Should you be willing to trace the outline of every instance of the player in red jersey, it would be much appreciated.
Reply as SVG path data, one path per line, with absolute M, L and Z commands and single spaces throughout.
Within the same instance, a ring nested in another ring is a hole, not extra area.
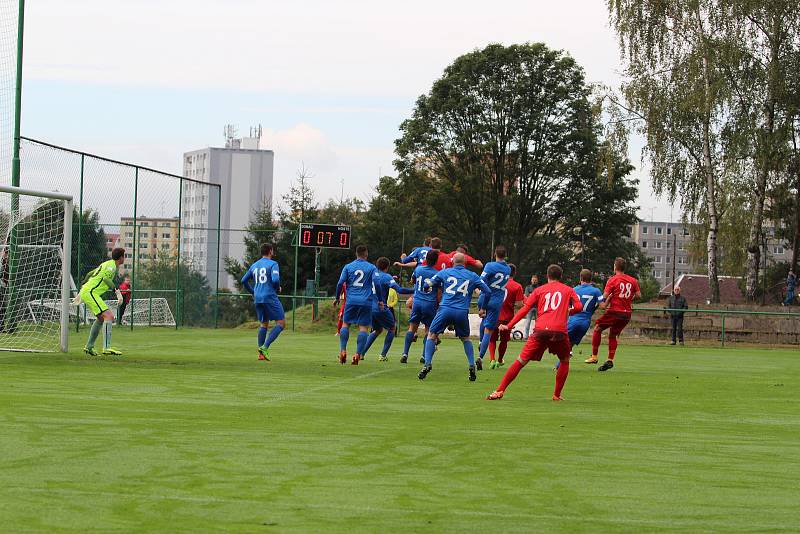
M 598 362 L 597 356 L 603 330 L 609 329 L 608 348 L 608 360 L 598 368 L 598 371 L 606 371 L 614 367 L 613 362 L 618 343 L 617 338 L 631 319 L 633 299 L 642 297 L 637 279 L 625 274 L 626 262 L 623 258 L 617 257 L 614 262 L 614 268 L 615 274 L 607 280 L 600 308 L 605 310 L 604 314 L 597 319 L 592 339 L 592 355 L 584 362 L 588 364 L 594 364 Z
M 508 324 L 514 316 L 516 304 L 524 301 L 524 291 L 521 285 L 513 279 L 516 274 L 516 266 L 513 264 L 508 264 L 511 269 L 510 277 L 506 286 L 506 296 L 502 306 L 499 318 L 499 324 Z M 494 329 L 490 340 L 489 349 L 491 365 L 489 366 L 494 370 L 498 365 L 502 367 L 504 357 L 509 339 L 511 335 L 511 330 L 504 330 Z M 500 340 L 498 357 L 495 361 L 496 341 Z
M 453 267 L 453 258 L 456 254 L 460 253 L 464 254 L 466 267 L 473 267 L 477 269 L 483 269 L 483 264 L 481 261 L 474 258 L 468 254 L 466 245 L 461 244 L 457 245 L 455 250 L 449 253 L 440 253 L 437 263 L 434 267 L 440 271 L 444 269 Z
M 516 361 L 509 367 L 496 391 L 488 396 L 486 400 L 497 400 L 502 398 L 507 387 L 515 379 L 522 368 L 531 360 L 540 361 L 546 349 L 557 356 L 561 363 L 556 375 L 554 392 L 551 400 L 558 401 L 562 400 L 561 393 L 569 372 L 570 346 L 567 331 L 568 316 L 582 311 L 582 304 L 573 288 L 560 282 L 563 269 L 557 265 L 550 265 L 547 270 L 548 283 L 539 287 L 529 296 L 521 310 L 509 321 L 508 325 L 500 325 L 499 330 L 509 330 L 527 315 L 531 308 L 537 307 L 537 318 L 533 333 L 529 337 Z

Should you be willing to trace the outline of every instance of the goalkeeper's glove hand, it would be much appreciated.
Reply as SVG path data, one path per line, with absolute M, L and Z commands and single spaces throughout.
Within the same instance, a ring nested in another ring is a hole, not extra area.
M 123 301 L 123 297 L 121 291 L 118 289 L 115 290 L 115 291 L 117 299 L 117 304 L 120 305 L 121 305 Z
M 80 305 L 81 301 L 81 297 L 79 293 L 72 299 L 71 303 L 74 305 Z

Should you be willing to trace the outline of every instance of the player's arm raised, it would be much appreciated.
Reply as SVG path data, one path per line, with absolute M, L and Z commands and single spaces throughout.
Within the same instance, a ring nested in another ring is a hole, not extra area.
M 394 279 L 389 283 L 389 287 L 394 289 L 399 294 L 404 294 L 408 295 L 414 293 L 414 288 L 406 288 L 399 285 Z

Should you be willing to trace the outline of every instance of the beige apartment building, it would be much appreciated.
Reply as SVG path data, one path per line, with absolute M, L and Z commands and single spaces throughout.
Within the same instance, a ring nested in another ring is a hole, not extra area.
M 134 240 L 138 251 L 138 260 L 140 265 L 154 259 L 159 252 L 172 256 L 176 256 L 178 252 L 179 218 L 151 218 L 142 216 L 136 218 L 135 223 L 133 217 L 123 217 L 120 221 L 118 244 L 126 249 L 125 260 L 121 268 L 124 272 L 130 272 L 133 267 Z

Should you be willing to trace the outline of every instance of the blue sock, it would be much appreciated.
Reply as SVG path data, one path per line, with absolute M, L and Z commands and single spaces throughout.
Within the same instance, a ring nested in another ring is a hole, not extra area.
M 408 331 L 405 336 L 403 354 L 408 355 L 413 339 L 414 334 L 412 331 Z M 424 347 L 423 349 L 423 355 L 424 353 Z
M 260 326 L 258 330 L 258 347 L 260 348 L 264 346 L 265 341 L 267 334 L 267 330 L 264 326 Z
M 429 367 L 432 363 L 433 354 L 435 349 L 435 342 L 431 340 L 426 338 L 426 341 L 424 345 L 424 351 L 425 365 Z
M 343 326 L 340 331 L 340 350 L 346 350 L 349 337 L 349 328 Z
M 555 369 L 558 369 L 560 366 L 560 360 L 557 360 L 555 365 Z
M 395 335 L 393 331 L 388 331 L 385 340 L 383 350 L 381 354 L 382 356 L 386 356 L 387 355 L 389 351 L 395 336 Z
M 265 346 L 268 347 L 274 342 L 283 330 L 283 326 L 276 324 L 269 333 Z
M 364 346 L 363 352 L 359 352 L 362 356 L 367 354 L 365 353 L 369 350 L 376 339 L 378 335 L 375 331 L 372 331 L 368 336 L 365 347 Z
M 359 355 L 363 355 L 363 352 L 368 340 L 369 334 L 363 331 L 359 331 L 357 339 L 357 352 Z
M 491 337 L 491 333 L 484 332 L 483 336 L 481 339 L 479 349 L 479 358 L 483 358 L 488 348 L 490 341 Z
M 463 342 L 464 346 L 464 350 L 470 367 L 473 367 L 475 364 L 474 353 L 474 349 L 472 344 L 470 340 L 464 340 Z

